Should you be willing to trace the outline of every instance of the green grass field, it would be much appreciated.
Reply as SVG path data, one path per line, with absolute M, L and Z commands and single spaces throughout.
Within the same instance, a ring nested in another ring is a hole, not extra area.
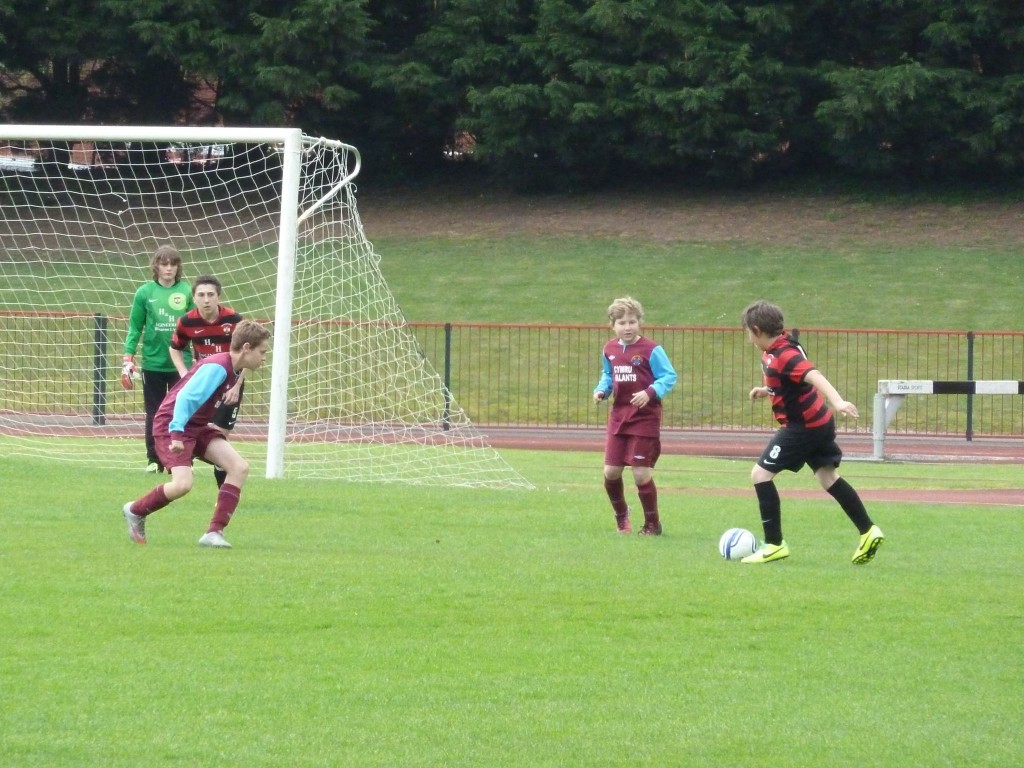
M 381 256 L 382 271 L 409 320 L 421 322 L 491 322 L 575 324 L 603 324 L 612 292 L 634 295 L 644 303 L 648 324 L 737 327 L 743 307 L 761 297 L 781 304 L 792 327 L 889 328 L 912 330 L 1019 330 L 1019 297 L 1024 288 L 1019 250 L 945 248 L 912 243 L 846 253 L 822 243 L 785 247 L 748 243 L 639 242 L 610 238 L 548 237 L 444 238 L 398 238 L 366 232 Z
M 120 505 L 151 487 L 152 476 L 4 457 L 0 547 L 0 754 L 9 766 L 531 766 L 1010 766 L 1022 753 L 1021 541 L 1024 522 L 1017 508 L 877 503 L 871 510 L 889 539 L 872 564 L 850 566 L 856 533 L 831 499 L 787 500 L 787 490 L 812 486 L 809 473 L 780 479 L 790 560 L 763 568 L 723 562 L 715 551 L 719 533 L 733 524 L 758 529 L 756 506 L 747 486 L 748 462 L 664 456 L 657 469 L 667 535 L 655 540 L 615 535 L 594 454 L 505 451 L 506 458 L 538 487 L 535 491 L 460 490 L 252 478 L 228 533 L 233 551 L 199 550 L 214 495 L 212 477 L 202 472 L 193 494 L 151 518 L 145 548 L 127 540 Z M 857 488 L 993 488 L 1019 486 L 1019 467 L 852 464 L 843 472 Z
M 1020 508 L 886 503 L 869 506 L 888 538 L 875 563 L 850 566 L 856 533 L 830 497 L 787 498 L 787 490 L 814 487 L 809 472 L 779 478 L 791 559 L 760 568 L 722 562 L 715 549 L 720 532 L 732 526 L 760 529 L 746 462 L 663 456 L 656 471 L 667 535 L 655 540 L 614 535 L 597 454 L 501 452 L 537 489 L 501 491 L 251 478 L 228 536 L 236 548 L 226 552 L 197 549 L 214 501 L 213 480 L 203 471 L 193 494 L 151 518 L 147 547 L 129 542 L 119 508 L 154 483 L 145 473 L 0 455 L 0 764 L 18 768 L 152 766 L 501 766 L 807 766 L 1008 766 L 1020 763 L 1024 663 Z M 1010 330 L 1020 326 L 1020 230 L 967 245 L 904 233 L 888 243 L 874 229 L 934 226 L 884 199 L 829 211 L 819 236 L 645 239 L 611 234 L 449 234 L 445 229 L 414 236 L 368 226 L 385 278 L 410 321 L 604 324 L 604 307 L 620 292 L 643 300 L 650 325 L 736 326 L 742 306 L 758 296 L 778 301 L 797 327 Z M 857 488 L 1019 488 L 1019 466 L 848 464 L 843 472 Z M 858 240 L 847 220 L 866 205 L 872 237 Z M 801 225 L 798 205 L 776 232 Z M 5 283 L 15 295 L 24 289 L 21 270 Z M 66 276 L 76 283 L 93 274 L 87 264 Z

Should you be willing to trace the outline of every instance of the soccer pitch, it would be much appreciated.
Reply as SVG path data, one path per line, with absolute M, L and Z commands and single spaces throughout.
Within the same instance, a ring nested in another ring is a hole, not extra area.
M 228 533 L 230 552 L 197 548 L 215 497 L 212 475 L 200 469 L 193 494 L 150 518 L 146 547 L 128 541 L 120 505 L 151 487 L 154 478 L 133 468 L 117 471 L 0 457 L 0 627 L 0 752 L 9 766 L 531 766 L 1009 766 L 1023 754 L 1022 519 L 1020 507 L 869 504 L 888 540 L 873 563 L 850 565 L 857 534 L 831 498 L 796 499 L 786 490 L 816 487 L 810 472 L 779 478 L 790 560 L 760 567 L 723 562 L 715 549 L 720 532 L 735 525 L 759 531 L 755 499 L 748 486 L 749 462 L 663 456 L 656 473 L 666 534 L 659 539 L 615 535 L 596 453 L 502 451 L 538 489 L 501 491 L 251 478 Z M 858 488 L 1002 488 L 1019 486 L 1019 466 L 934 466 L 851 463 L 842 472 Z

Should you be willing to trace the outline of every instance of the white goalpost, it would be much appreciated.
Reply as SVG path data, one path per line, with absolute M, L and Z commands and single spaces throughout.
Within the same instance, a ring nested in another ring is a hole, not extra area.
M 138 286 L 153 278 L 149 260 L 158 246 L 169 243 L 182 254 L 185 281 L 208 273 L 224 284 L 223 302 L 246 317 L 270 324 L 274 335 L 267 368 L 250 377 L 233 440 L 245 441 L 240 450 L 270 478 L 293 477 L 456 486 L 533 487 L 494 450 L 449 393 L 391 294 L 358 216 L 354 182 L 362 162 L 356 147 L 291 129 L 8 125 L 0 127 L 0 408 L 0 451 L 119 468 L 144 466 L 142 393 L 122 390 L 118 382 L 132 297 Z

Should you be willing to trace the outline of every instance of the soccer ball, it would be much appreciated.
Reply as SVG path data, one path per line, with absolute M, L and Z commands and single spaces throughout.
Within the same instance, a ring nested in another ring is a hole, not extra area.
M 743 528 L 729 528 L 721 537 L 719 543 L 719 551 L 722 557 L 727 560 L 738 560 L 754 553 L 758 548 L 758 542 L 753 533 Z

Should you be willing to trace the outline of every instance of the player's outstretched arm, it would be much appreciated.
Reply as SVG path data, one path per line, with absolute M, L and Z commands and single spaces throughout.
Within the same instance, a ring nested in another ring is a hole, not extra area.
M 813 370 L 806 377 L 806 381 L 816 388 L 836 412 L 855 418 L 859 418 L 859 411 L 854 403 L 844 400 L 835 388 L 819 370 Z

